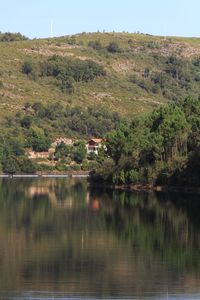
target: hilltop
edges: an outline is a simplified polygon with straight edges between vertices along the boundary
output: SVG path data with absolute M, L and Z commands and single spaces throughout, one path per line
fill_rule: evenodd
M 57 38 L 28 40 L 24 37 L 20 38 L 17 34 L 17 41 L 9 37 L 8 41 L 0 36 L 0 117 L 16 114 L 18 112 L 24 113 L 24 104 L 38 102 L 45 104 L 59 103 L 65 107 L 80 107 L 84 108 L 92 106 L 103 107 L 108 110 L 117 112 L 121 115 L 131 117 L 148 111 L 169 101 L 175 101 L 180 98 L 189 95 L 200 95 L 200 39 L 196 38 L 160 37 L 141 34 L 117 33 L 83 33 L 72 36 L 66 36 Z M 68 61 L 77 61 L 75 63 L 91 61 L 102 67 L 105 73 L 88 80 L 76 80 L 70 81 L 64 82 L 66 89 L 61 88 L 59 84 L 60 80 L 54 76 L 43 76 L 39 73 L 33 76 L 28 76 L 22 72 L 23 64 L 31 61 L 36 68 L 56 55 Z M 74 89 L 67 90 L 72 84 Z

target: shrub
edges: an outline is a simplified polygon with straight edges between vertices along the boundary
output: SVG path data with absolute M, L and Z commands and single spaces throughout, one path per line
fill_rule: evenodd
M 22 66 L 22 73 L 28 75 L 33 72 L 34 66 L 33 67 L 33 62 L 29 60 L 30 61 L 25 61 L 23 65 Z
M 21 172 L 27 174 L 34 174 L 36 172 L 37 168 L 35 163 L 26 157 L 24 156 L 18 158 L 18 162 L 20 169 Z
M 65 172 L 70 170 L 70 167 L 65 165 L 61 163 L 57 163 L 56 168 L 57 170 L 61 172 Z
M 89 41 L 88 46 L 94 49 L 95 50 L 101 50 L 102 48 L 101 42 L 98 40 L 94 40 L 96 41 Z
M 118 44 L 115 42 L 110 42 L 108 46 L 107 47 L 107 51 L 111 53 L 114 53 L 121 52 L 121 51 Z
M 23 117 L 23 119 L 21 119 L 20 123 L 22 127 L 29 129 L 32 123 L 32 117 L 30 116 L 27 116 Z
M 128 183 L 132 183 L 134 184 L 138 183 L 139 177 L 138 171 L 134 170 L 129 170 L 131 171 L 128 171 L 126 175 Z
M 37 171 L 41 171 L 39 172 L 44 171 L 48 171 L 46 172 L 50 171 L 50 172 L 55 170 L 56 169 L 52 166 L 50 166 L 46 164 L 38 164 L 37 167 Z
M 75 171 L 80 171 L 81 170 L 81 166 L 79 165 L 75 165 L 71 166 L 71 169 Z

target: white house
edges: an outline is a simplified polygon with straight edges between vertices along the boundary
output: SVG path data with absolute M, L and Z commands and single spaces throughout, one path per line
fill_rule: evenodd
M 98 155 L 98 151 L 102 146 L 102 144 L 103 140 L 101 139 L 92 138 L 94 139 L 90 139 L 87 143 L 86 146 L 87 150 L 87 154 L 94 153 L 97 155 Z

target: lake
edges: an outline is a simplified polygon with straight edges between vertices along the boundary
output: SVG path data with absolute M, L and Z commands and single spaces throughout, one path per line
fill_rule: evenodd
M 200 205 L 199 196 L 184 196 L 173 194 L 140 193 L 112 191 L 104 192 L 99 189 L 90 189 L 85 178 L 1 178 L 0 183 L 0 299 L 200 299 Z

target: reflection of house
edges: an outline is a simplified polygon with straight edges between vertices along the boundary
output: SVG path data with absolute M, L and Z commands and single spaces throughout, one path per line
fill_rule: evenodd
M 100 208 L 100 203 L 99 199 L 95 197 L 96 198 L 91 197 L 90 193 L 87 193 L 86 198 L 86 202 L 88 206 L 88 207 L 95 211 L 99 210 Z
M 70 195 L 66 195 L 66 197 L 60 201 L 56 194 L 56 190 L 54 185 L 46 186 L 36 186 L 32 185 L 26 192 L 27 196 L 33 199 L 35 197 L 43 197 L 47 196 L 49 200 L 52 204 L 53 205 L 57 207 L 62 207 L 71 208 L 73 204 L 73 197 Z
M 103 140 L 101 139 L 97 139 L 93 138 L 95 139 L 90 139 L 87 144 L 86 146 L 87 150 L 87 154 L 94 153 L 98 155 L 98 150 L 101 148 Z

